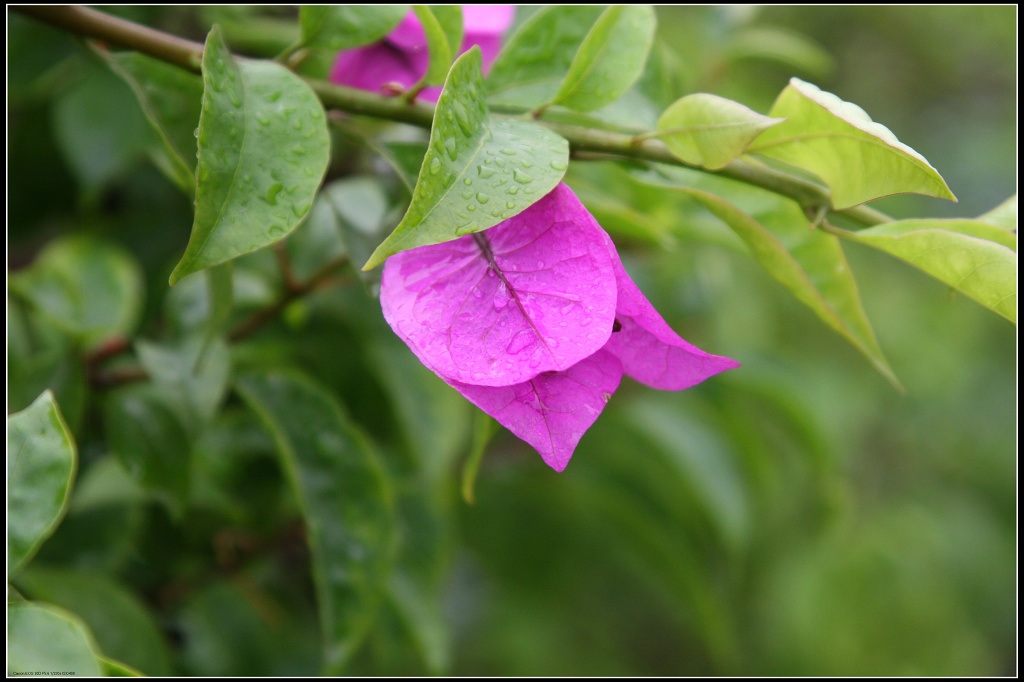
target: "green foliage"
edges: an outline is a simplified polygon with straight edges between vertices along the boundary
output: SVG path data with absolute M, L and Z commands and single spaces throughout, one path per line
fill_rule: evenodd
M 898 140 L 888 128 L 874 121 L 859 107 L 794 77 L 770 110 L 769 116 L 787 119 L 783 124 L 767 129 L 750 149 L 814 173 L 824 180 L 832 192 L 832 207 L 843 208 L 896 193 L 911 192 L 955 200 L 944 180 L 922 155 Z
M 659 135 L 674 154 L 685 162 L 711 169 L 720 169 L 742 154 L 752 141 L 766 129 L 783 121 L 761 115 L 736 102 L 705 93 L 697 93 L 678 100 L 664 112 L 658 122 Z
M 456 6 L 417 7 L 428 43 L 423 80 L 401 96 L 334 88 L 321 80 L 340 49 L 372 44 L 412 11 L 408 6 L 17 8 L 9 9 L 8 460 L 8 675 L 39 671 L 115 676 L 690 676 L 1003 675 L 1015 652 L 1016 460 L 1016 265 L 1015 126 L 1015 7 L 521 7 L 488 74 L 484 47 L 457 54 L 473 17 Z M 630 275 L 673 329 L 704 350 L 736 358 L 743 367 L 681 393 L 658 392 L 624 381 L 561 475 L 425 367 L 381 318 L 378 265 L 392 253 L 481 231 L 526 208 L 560 182 L 566 182 L 612 238 Z M 74 20 L 57 30 L 33 18 L 45 14 L 126 20 L 134 51 Z M 447 82 L 433 113 L 420 86 Z M 155 44 L 132 21 L 158 31 Z
M 77 462 L 75 445 L 51 393 L 45 392 L 31 406 L 9 418 L 7 440 L 8 459 L 7 476 L 11 490 L 8 505 L 7 573 L 9 577 L 20 569 L 35 553 L 41 544 L 53 531 L 66 509 Z
M 551 103 L 558 104 L 577 111 L 586 112 L 598 109 L 613 102 L 623 95 L 641 75 L 653 41 L 656 19 L 652 7 L 644 5 L 612 6 L 599 17 L 583 41 Z
M 274 243 L 290 233 L 308 213 L 327 166 L 329 145 L 323 109 L 308 86 L 301 79 L 279 65 L 266 62 L 235 62 L 215 27 L 209 35 L 203 61 L 204 95 L 198 134 L 199 150 L 195 218 L 189 243 L 182 258 L 171 275 L 172 286 L 187 275 Z
M 303 46 L 333 50 L 342 50 L 369 44 L 387 35 L 401 20 L 409 10 L 409 5 L 388 5 L 386 6 L 301 6 L 299 14 L 299 21 L 301 28 Z

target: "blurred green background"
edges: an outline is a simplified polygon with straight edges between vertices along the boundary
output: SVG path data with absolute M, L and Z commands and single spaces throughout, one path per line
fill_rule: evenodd
M 423 368 L 385 326 L 371 290 L 355 278 L 289 306 L 281 319 L 230 348 L 234 368 L 297 366 L 330 389 L 379 448 L 401 512 L 402 560 L 424 573 L 442 610 L 418 621 L 385 600 L 349 672 L 354 674 L 571 675 L 1010 675 L 1016 672 L 1016 329 L 1004 320 L 885 255 L 847 246 L 868 315 L 907 394 L 899 394 L 853 349 L 793 300 L 747 257 L 668 200 L 614 182 L 614 167 L 573 165 L 573 187 L 614 187 L 659 238 L 653 247 L 623 225 L 607 222 L 637 283 L 673 327 L 704 350 L 738 359 L 744 366 L 681 394 L 658 393 L 626 380 L 563 474 L 554 474 L 529 447 L 502 431 L 489 444 L 471 507 L 460 499 L 458 469 L 470 446 L 472 408 Z M 137 431 L 130 405 L 148 405 L 143 386 L 108 389 L 89 382 L 80 346 L 9 294 L 8 411 L 20 410 L 48 386 L 54 389 L 79 445 L 81 460 L 71 512 L 14 585 L 26 597 L 61 605 L 85 619 L 104 652 L 151 674 L 227 675 L 316 674 L 320 664 L 315 602 L 299 510 L 282 474 L 273 441 L 245 404 L 230 392 L 214 420 L 198 433 L 181 433 L 153 408 L 145 438 L 163 444 L 170 471 L 188 470 L 185 492 L 133 476 L 113 454 Z M 978 216 L 1016 190 L 1016 7 L 903 7 L 660 7 L 659 35 L 673 51 L 679 92 L 713 91 L 764 112 L 793 75 L 857 104 L 932 162 L 961 201 L 956 205 L 920 197 L 893 197 L 876 203 L 896 217 Z M 127 87 L 72 38 L 8 12 L 8 270 L 18 276 L 54 240 L 85 234 L 117 246 L 145 282 L 126 294 L 140 310 L 139 337 L 159 341 L 181 338 L 205 313 L 201 282 L 167 289 L 167 275 L 184 248 L 191 223 L 190 203 L 147 159 L 153 136 Z M 212 20 L 222 23 L 236 48 L 261 55 L 280 43 L 286 12 L 188 8 L 121 8 L 131 18 L 200 40 Z M 242 258 L 235 267 L 236 318 L 268 304 L 279 286 L 271 253 Z M 341 140 L 330 180 L 369 167 Z M 288 240 L 298 268 L 318 247 L 310 226 Z

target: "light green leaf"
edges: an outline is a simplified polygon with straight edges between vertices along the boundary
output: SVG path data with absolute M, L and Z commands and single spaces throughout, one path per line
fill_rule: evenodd
M 233 267 L 230 261 L 221 265 L 207 269 L 206 274 L 208 293 L 210 304 L 210 312 L 207 327 L 207 343 L 218 335 L 230 316 L 233 304 Z
M 166 644 L 157 624 L 148 610 L 134 595 L 102 573 L 90 573 L 61 569 L 32 567 L 18 578 L 18 584 L 30 599 L 49 603 L 68 610 L 80 617 L 91 630 L 102 653 L 149 675 L 166 676 L 171 674 L 170 660 Z
M 140 340 L 134 345 L 141 363 L 166 400 L 167 404 L 180 410 L 181 422 L 194 434 L 198 433 L 214 416 L 225 393 L 230 366 L 230 356 L 227 346 L 218 338 L 207 343 L 204 339 L 194 337 L 176 347 L 166 346 Z
M 141 270 L 131 255 L 119 247 L 86 237 L 66 237 L 50 243 L 30 267 L 11 276 L 10 287 L 57 326 L 85 345 L 90 345 L 114 335 L 128 335 L 133 331 L 141 312 L 143 295 L 143 282 Z
M 872 121 L 863 109 L 809 83 L 793 78 L 774 103 L 769 115 L 786 119 L 784 123 L 767 129 L 748 150 L 774 158 L 813 173 L 820 177 L 832 191 L 832 206 L 838 209 L 847 208 L 874 199 L 898 193 L 914 193 L 956 200 L 940 175 L 919 153 L 899 141 L 888 128 Z
M 565 139 L 537 124 L 527 121 L 490 119 L 485 101 L 480 48 L 475 46 L 460 57 L 452 67 L 435 112 L 429 148 L 424 160 L 410 206 L 402 221 L 374 252 L 362 269 L 372 269 L 392 254 L 419 246 L 444 242 L 491 227 L 520 212 L 552 190 L 561 179 L 568 165 L 568 145 Z
M 978 219 L 998 226 L 1004 229 L 1016 233 L 1017 229 L 1017 195 L 1015 194 L 1004 202 L 990 211 L 982 215 Z
M 52 394 L 47 390 L 28 408 L 9 417 L 7 424 L 7 479 L 8 483 L 7 572 L 9 577 L 27 562 L 55 529 L 66 510 L 77 463 L 76 447 Z
M 779 124 L 783 120 L 764 116 L 735 101 L 705 93 L 697 93 L 680 98 L 666 110 L 659 119 L 657 127 L 661 137 L 672 153 L 685 162 L 711 169 L 720 169 L 742 154 L 750 143 L 767 128 Z
M 423 87 L 443 83 L 461 44 L 463 28 L 461 6 L 436 6 L 414 5 L 413 9 L 422 26 L 426 38 L 429 55 L 428 69 L 421 79 L 411 90 L 416 92 Z
M 1001 232 L 1000 228 L 973 221 L 908 220 L 884 224 L 858 232 L 832 230 L 845 238 L 886 252 L 907 262 L 970 297 L 1016 324 L 1017 290 L 1017 253 L 1008 246 L 988 240 L 989 236 L 979 238 L 980 234 Z M 951 223 L 960 228 L 955 231 L 948 229 Z M 970 229 L 964 229 L 965 224 L 971 225 Z
M 315 210 L 322 211 L 325 220 L 329 220 L 336 238 L 340 239 L 344 252 L 348 254 L 352 262 L 358 264 L 366 261 L 384 237 L 388 228 L 394 224 L 386 221 L 389 208 L 387 197 L 377 178 L 369 176 L 354 176 L 330 183 L 321 191 Z
M 300 6 L 299 18 L 302 34 L 301 42 L 303 46 L 331 50 L 345 50 L 372 43 L 382 38 L 395 28 L 409 10 L 409 5 L 387 5 L 371 6 L 349 5 L 323 5 L 319 6 Z
M 491 102 L 527 108 L 534 108 L 553 99 L 583 40 L 603 10 L 600 6 L 562 5 L 543 7 L 530 17 L 511 37 L 498 55 L 487 77 L 487 91 Z
M 110 447 L 133 479 L 152 492 L 176 514 L 181 513 L 189 493 L 191 473 L 191 448 L 189 435 L 181 415 L 183 407 L 175 404 L 172 396 L 165 396 L 162 388 L 152 384 L 123 387 L 109 395 L 104 406 L 104 422 Z
M 203 81 L 195 75 L 142 54 L 130 52 L 109 53 L 101 52 L 113 71 L 121 77 L 133 90 L 143 112 L 162 143 L 166 156 L 168 177 L 191 196 L 195 191 L 195 173 L 197 144 L 194 132 L 199 122 L 203 95 Z
M 755 219 L 720 197 L 703 191 L 690 188 L 676 188 L 682 193 L 696 200 L 735 232 L 749 247 L 752 255 L 769 274 L 818 315 L 820 319 L 854 345 L 893 386 L 902 391 L 900 384 L 879 346 L 861 303 L 858 288 L 838 239 L 821 231 L 812 229 L 795 204 L 781 205 L 774 215 L 767 211 Z M 763 222 L 770 221 L 771 229 Z
M 596 22 L 582 43 L 557 93 L 551 102 L 578 111 L 587 112 L 600 108 L 616 100 L 630 88 L 642 74 L 647 57 L 653 43 L 656 19 L 653 8 L 646 5 L 623 5 L 608 8 Z
M 393 538 L 395 518 L 391 491 L 375 451 L 362 433 L 354 426 L 331 394 L 296 372 L 275 371 L 267 374 L 247 374 L 238 379 L 236 388 L 276 438 L 284 468 L 296 492 L 306 522 L 325 645 L 325 672 L 337 675 L 349 661 L 374 622 L 381 594 L 388 580 L 394 551 Z
M 9 676 L 19 676 L 27 674 L 50 676 L 55 673 L 92 677 L 99 677 L 100 671 L 91 635 L 86 628 L 75 616 L 55 607 L 26 603 L 19 603 L 8 607 L 7 615 L 8 637 L 8 653 L 7 672 Z
M 203 58 L 204 95 L 199 130 L 195 221 L 186 251 L 169 278 L 172 286 L 186 275 L 249 253 L 282 239 L 298 225 L 310 209 L 329 160 L 329 139 L 323 107 L 307 84 L 284 67 L 269 61 L 236 61 L 228 51 L 216 26 L 209 34 Z
M 144 676 L 142 672 L 123 663 L 103 656 L 97 656 L 96 659 L 101 670 L 101 674 L 105 677 L 139 677 Z

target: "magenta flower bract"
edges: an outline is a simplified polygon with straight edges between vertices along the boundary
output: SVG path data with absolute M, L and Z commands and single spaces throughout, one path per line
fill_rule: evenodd
M 340 52 L 332 68 L 329 80 L 335 83 L 370 91 L 381 92 L 386 83 L 398 83 L 406 89 L 417 83 L 427 70 L 429 59 L 425 34 L 416 15 L 411 10 L 394 30 L 382 40 L 372 45 Z M 514 19 L 515 7 L 510 5 L 463 6 L 464 37 L 459 54 L 478 44 L 481 49 L 485 74 L 501 49 L 502 36 Z M 436 102 L 441 92 L 441 87 L 426 88 L 418 97 L 424 100 Z
M 443 243 L 404 251 L 388 258 L 382 275 L 381 302 L 385 320 L 428 368 L 523 440 L 534 447 L 550 467 L 562 472 L 587 428 L 593 424 L 625 374 L 653 388 L 679 391 L 740 364 L 729 358 L 707 354 L 679 337 L 650 304 L 623 268 L 613 242 L 567 186 L 563 184 L 519 214 L 483 232 Z

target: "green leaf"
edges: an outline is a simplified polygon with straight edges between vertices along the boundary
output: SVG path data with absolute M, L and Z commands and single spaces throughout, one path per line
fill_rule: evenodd
M 104 406 L 104 422 L 110 447 L 133 479 L 152 492 L 176 514 L 182 513 L 190 488 L 191 448 L 189 435 L 181 415 L 183 408 L 174 404 L 172 396 L 165 396 L 162 388 L 152 384 L 124 387 L 110 394 Z
M 732 62 L 743 59 L 757 59 L 773 61 L 787 67 L 799 69 L 811 75 L 819 77 L 827 76 L 834 68 L 834 59 L 829 52 L 806 36 L 800 33 L 773 26 L 759 26 L 743 29 L 730 38 L 723 51 L 723 59 Z
M 1006 230 L 1016 233 L 1017 229 L 1017 195 L 1015 194 L 1004 202 L 990 211 L 982 215 L 978 219 L 998 226 Z M 1013 249 L 1017 250 L 1015 244 Z
M 97 656 L 96 658 L 101 670 L 101 674 L 105 677 L 139 677 L 144 676 L 142 672 L 123 663 L 103 656 Z
M 168 177 L 191 196 L 195 191 L 195 171 L 197 147 L 195 131 L 200 119 L 204 83 L 200 78 L 179 68 L 138 53 L 126 52 L 113 53 L 101 52 L 113 71 L 131 87 L 145 115 L 161 142 L 167 156 Z
M 176 347 L 164 346 L 145 341 L 138 341 L 135 345 L 140 361 L 159 390 L 168 405 L 179 406 L 181 421 L 194 435 L 213 418 L 225 393 L 230 367 L 230 357 L 228 349 L 222 340 L 216 339 L 207 343 L 204 339 L 193 338 Z
M 102 653 L 150 675 L 163 676 L 171 674 L 170 660 L 166 644 L 157 624 L 144 605 L 132 594 L 104 574 L 80 572 L 72 570 L 33 567 L 19 577 L 18 582 L 27 596 L 33 600 L 46 602 L 65 609 L 79 616 L 92 632 Z
M 8 607 L 7 615 L 8 637 L 8 655 L 7 670 L 9 677 L 30 674 L 50 676 L 54 674 L 98 677 L 100 672 L 91 635 L 85 627 L 76 617 L 58 608 L 28 603 L 19 603 Z
M 989 241 L 993 234 L 1008 234 L 999 228 L 974 221 L 907 220 L 883 224 L 860 232 L 833 231 L 846 239 L 876 248 L 903 260 L 959 291 L 1016 324 L 1017 290 L 1017 255 L 1015 251 L 997 240 Z
M 237 379 L 237 390 L 275 436 L 284 468 L 296 492 L 306 523 L 325 645 L 325 672 L 336 675 L 345 666 L 375 621 L 380 595 L 386 584 L 393 557 L 393 535 L 395 519 L 391 491 L 373 447 L 361 432 L 352 424 L 333 396 L 299 373 L 280 371 L 264 374 L 248 374 Z
M 472 439 L 469 453 L 464 464 L 462 471 L 461 490 L 462 496 L 466 503 L 471 505 L 475 504 L 475 483 L 487 446 L 494 434 L 498 431 L 497 422 L 482 411 L 478 410 L 474 412 Z
M 419 246 L 444 242 L 491 227 L 520 212 L 552 190 L 561 179 L 568 165 L 568 145 L 565 139 L 537 124 L 527 121 L 490 119 L 485 101 L 480 48 L 475 46 L 455 61 L 436 108 L 430 142 L 409 209 L 399 225 L 376 249 L 362 269 L 372 269 L 392 254 Z
M 832 192 L 832 207 L 842 209 L 896 193 L 914 193 L 956 200 L 940 175 L 919 153 L 899 141 L 888 128 L 872 121 L 863 109 L 809 83 L 793 78 L 774 103 L 769 115 L 786 119 L 784 123 L 767 129 L 748 150 L 762 154 L 814 173 L 822 179 Z
M 783 120 L 764 116 L 735 101 L 705 93 L 697 93 L 680 98 L 662 114 L 657 125 L 659 135 L 674 155 L 687 163 L 713 169 L 720 169 L 742 154 L 750 143 L 767 128 L 779 124 Z
M 719 196 L 691 188 L 675 188 L 680 192 L 694 199 L 729 227 L 746 243 L 755 259 L 769 274 L 818 315 L 820 319 L 854 345 L 893 386 L 902 391 L 901 386 L 878 344 L 870 323 L 863 309 L 855 279 L 837 238 L 818 230 L 812 230 L 796 204 L 787 202 L 772 210 L 764 211 L 757 220 Z
M 511 37 L 498 55 L 487 77 L 487 89 L 489 98 L 492 102 L 531 108 L 541 105 L 553 99 L 583 40 L 603 9 L 598 6 L 545 6 L 530 17 Z
M 216 26 L 209 34 L 203 58 L 204 95 L 199 130 L 195 221 L 186 251 L 169 278 L 172 286 L 186 275 L 249 253 L 282 239 L 299 224 L 309 211 L 329 160 L 329 138 L 324 110 L 315 94 L 303 80 L 279 64 L 267 61 L 236 61 L 228 51 Z
M 90 73 L 76 85 L 64 92 L 54 105 L 53 120 L 55 136 L 81 188 L 93 195 L 115 177 L 124 172 L 134 163 L 145 158 L 155 140 L 144 117 L 136 104 L 132 93 L 118 77 L 98 64 L 89 68 Z
M 219 266 L 215 266 L 206 270 L 207 287 L 210 304 L 210 310 L 207 328 L 207 343 L 219 334 L 230 316 L 233 304 L 233 268 L 230 261 Z
M 7 424 L 7 479 L 8 483 L 7 572 L 9 577 L 26 563 L 55 529 L 66 510 L 77 463 L 76 447 L 52 394 L 47 390 L 28 408 L 9 417 Z
M 409 90 L 416 92 L 423 87 L 443 83 L 461 44 L 462 38 L 462 17 L 461 6 L 434 6 L 414 5 L 413 9 L 422 26 L 426 38 L 429 55 L 429 64 L 426 72 L 418 83 Z
M 128 335 L 134 330 L 141 312 L 143 295 L 143 282 L 141 270 L 131 255 L 117 246 L 86 237 L 66 237 L 50 243 L 30 267 L 12 275 L 10 283 L 13 290 L 28 301 L 40 313 L 83 344 L 90 345 L 114 335 Z
M 586 112 L 598 109 L 616 100 L 628 90 L 642 74 L 647 57 L 653 43 L 657 19 L 652 7 L 645 5 L 624 5 L 608 8 L 593 26 L 580 47 L 559 89 L 551 102 L 578 111 Z
M 355 176 L 335 181 L 324 187 L 318 198 L 316 210 L 321 212 L 325 221 L 329 221 L 336 238 L 340 238 L 343 248 L 353 263 L 364 263 L 384 236 L 387 229 L 393 224 L 386 221 L 389 208 L 388 199 L 378 180 L 370 176 Z
M 300 6 L 299 19 L 302 35 L 301 42 L 303 46 L 331 50 L 345 50 L 369 44 L 381 39 L 397 26 L 409 10 L 409 5 L 356 6 L 349 5 L 336 5 L 332 6 Z

